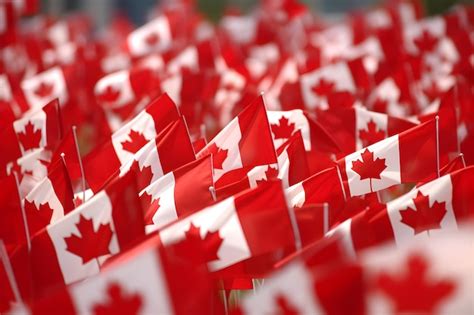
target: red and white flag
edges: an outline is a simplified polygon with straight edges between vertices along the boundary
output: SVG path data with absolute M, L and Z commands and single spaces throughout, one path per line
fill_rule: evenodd
M 188 214 L 195 212 L 208 206 L 214 202 L 212 195 L 213 181 L 212 157 L 208 156 L 189 163 L 165 175 L 152 183 L 140 192 L 141 199 L 145 202 L 145 207 L 147 210 L 145 214 L 145 224 L 147 224 L 147 233 L 160 228 Z
M 249 172 L 244 171 L 244 174 L 234 173 L 236 179 L 231 183 L 216 190 L 217 197 L 221 200 L 249 188 L 253 188 L 261 184 L 277 178 L 281 180 L 284 188 L 288 187 L 302 181 L 311 175 L 307 157 L 301 132 L 298 130 L 277 150 L 278 158 L 278 163 L 274 164 L 254 167 Z
M 85 203 L 54 223 L 49 225 L 31 239 L 31 247 L 29 255 L 31 278 L 21 282 L 18 280 L 22 291 L 29 285 L 28 280 L 32 283 L 35 296 L 40 296 L 49 289 L 78 281 L 98 273 L 102 264 L 111 256 L 116 254 L 130 246 L 144 235 L 144 226 L 138 193 L 135 187 L 134 178 L 131 174 L 112 183 Z M 16 278 L 25 280 L 25 264 L 21 260 L 27 248 L 25 246 L 12 257 Z
M 390 116 L 386 114 L 369 111 L 362 107 L 358 106 L 353 108 L 341 109 L 331 109 L 317 112 L 317 120 L 331 135 L 339 145 L 344 154 L 348 154 L 380 141 L 388 137 L 396 135 L 404 131 L 417 125 L 417 124 L 407 120 Z
M 146 109 L 142 111 L 135 117 L 111 135 L 111 139 L 102 145 L 97 147 L 84 158 L 84 169 L 88 183 L 94 191 L 98 191 L 113 174 L 123 165 L 133 159 L 134 155 L 145 145 L 150 141 L 155 139 L 167 126 L 180 118 L 179 112 L 176 106 L 168 96 L 165 94 L 150 103 Z
M 26 155 L 34 150 L 41 148 L 46 148 L 49 150 L 54 150 L 61 140 L 62 134 L 62 122 L 60 114 L 59 104 L 56 98 L 39 110 L 32 110 L 26 113 L 20 118 L 7 125 L 1 132 L 0 146 L 5 150 L 5 154 L 0 159 L 4 169 L 9 163 L 13 163 L 22 156 Z
M 33 188 L 24 199 L 24 208 L 29 235 L 32 236 L 43 228 L 59 220 L 74 209 L 74 195 L 67 169 L 63 161 L 57 161 L 50 169 L 48 175 Z
M 62 313 L 67 314 L 181 314 L 210 314 L 217 310 L 218 304 L 213 303 L 213 299 L 218 299 L 213 295 L 211 284 L 208 278 L 207 271 L 183 260 L 175 260 L 161 249 L 159 239 L 155 237 L 142 243 L 105 266 L 100 274 L 80 282 L 75 283 L 64 289 L 51 293 L 44 299 L 35 302 L 31 307 L 34 314 Z
M 163 15 L 156 18 L 144 25 L 138 28 L 128 35 L 126 42 L 127 48 L 130 53 L 133 57 L 140 57 L 155 52 L 162 52 L 167 49 L 168 49 L 172 42 L 173 37 L 168 19 L 165 15 Z
M 210 269 L 214 272 L 255 256 L 271 252 L 277 249 L 288 248 L 295 248 L 295 237 L 290 218 L 290 214 L 280 182 L 272 182 L 243 192 L 181 219 L 159 231 L 160 238 L 165 246 L 173 246 L 185 257 L 189 259 L 197 259 L 203 262 L 207 262 Z
M 243 300 L 236 314 L 338 314 L 363 314 L 365 307 L 365 294 L 362 269 L 354 264 L 349 264 L 320 267 L 312 267 L 301 258 L 270 274 L 264 285 L 254 294 L 247 295 Z M 344 303 L 339 299 L 344 296 Z
M 213 164 L 216 182 L 225 174 L 233 170 L 253 166 L 273 164 L 278 163 L 265 108 L 263 97 L 260 96 L 248 106 L 210 141 L 196 156 L 201 157 L 209 154 L 213 154 Z
M 367 210 L 343 222 L 329 233 L 341 236 L 348 252 L 354 255 L 361 249 L 389 241 L 395 242 L 398 246 L 403 247 L 413 239 L 425 240 L 425 243 L 429 243 L 431 238 L 441 236 L 450 231 L 455 231 L 462 222 L 474 216 L 473 203 L 469 198 L 473 191 L 471 183 L 474 176 L 474 167 L 469 167 L 447 175 L 443 176 L 414 189 L 398 198 L 387 203 L 386 207 L 380 210 Z
M 122 176 L 130 170 L 136 174 L 139 190 L 143 189 L 159 178 L 168 173 L 173 171 L 178 168 L 195 160 L 195 155 L 189 135 L 187 127 L 183 118 L 171 124 L 166 128 L 153 140 L 149 142 L 139 150 L 131 160 L 121 166 L 117 172 L 118 176 Z
M 427 240 L 414 240 L 408 243 L 406 247 L 402 249 L 392 246 L 379 247 L 363 253 L 360 257 L 367 283 L 367 314 L 392 314 L 396 313 L 427 314 L 469 314 L 474 312 L 474 306 L 472 302 L 472 292 L 474 288 L 474 282 L 472 276 L 474 272 L 472 242 L 474 236 L 471 224 L 463 227 L 458 231 L 447 233 L 440 237 Z
M 35 109 L 41 108 L 45 104 L 49 103 L 55 99 L 58 99 L 62 107 L 67 103 L 69 98 L 68 88 L 63 70 L 59 67 L 54 67 L 24 80 L 21 83 L 21 88 L 26 101 L 30 108 Z
M 346 196 L 341 182 L 340 175 L 336 167 L 332 167 L 315 174 L 301 182 L 294 185 L 286 189 L 286 196 L 290 206 L 297 208 L 313 205 L 321 205 L 327 203 L 329 214 L 328 218 L 329 226 L 337 222 L 337 218 L 343 209 L 346 201 Z
M 377 191 L 402 183 L 411 183 L 420 181 L 432 174 L 437 174 L 438 170 L 437 153 L 437 133 L 435 120 L 432 120 L 381 141 L 348 155 L 338 161 L 338 166 L 340 170 L 346 193 L 349 196 L 358 196 Z
M 6 169 L 6 174 L 11 175 L 16 174 L 19 183 L 20 195 L 24 198 L 41 180 L 47 176 L 48 170 L 48 166 L 51 156 L 51 152 L 43 148 L 34 150 L 13 162 L 8 163 Z
M 327 109 L 330 106 L 328 98 L 334 93 L 356 93 L 356 86 L 351 73 L 350 69 L 346 63 L 340 62 L 323 67 L 311 72 L 303 74 L 296 83 L 288 84 L 283 87 L 280 96 L 280 102 L 283 109 L 288 110 L 288 109 L 301 108 L 311 110 L 315 108 Z
M 297 131 L 301 131 L 306 151 L 319 151 L 331 153 L 338 153 L 339 149 L 338 145 L 322 125 L 312 119 L 306 111 L 295 109 L 297 110 L 285 111 L 268 111 L 267 113 L 274 142 L 275 148 L 278 148 L 285 142 Z

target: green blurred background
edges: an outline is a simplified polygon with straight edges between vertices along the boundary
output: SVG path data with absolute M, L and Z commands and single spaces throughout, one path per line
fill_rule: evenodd
M 151 7 L 160 1 L 154 0 L 42 0 L 42 8 L 43 12 L 60 16 L 65 13 L 77 10 L 83 10 L 89 12 L 99 27 L 107 24 L 113 13 L 120 12 L 128 16 L 134 24 L 139 25 L 144 23 Z M 308 5 L 318 12 L 325 14 L 339 14 L 356 9 L 362 9 L 376 5 L 382 2 L 381 0 L 299 0 Z M 222 14 L 225 8 L 230 6 L 237 7 L 245 11 L 255 5 L 256 0 L 196 0 L 201 11 L 213 21 L 217 21 Z M 474 4 L 474 0 L 421 0 L 428 15 L 432 15 L 444 12 L 457 3 L 469 3 Z

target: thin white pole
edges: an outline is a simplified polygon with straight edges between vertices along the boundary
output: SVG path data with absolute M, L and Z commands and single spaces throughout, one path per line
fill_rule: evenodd
M 347 198 L 343 182 L 341 173 L 339 167 L 339 166 L 340 165 L 336 164 L 337 173 L 338 173 L 339 180 L 343 194 L 344 200 L 347 201 Z
M 323 205 L 323 226 L 324 236 L 329 230 L 329 206 L 327 202 L 326 201 Z
M 440 154 L 439 135 L 439 116 L 437 116 L 435 117 L 436 129 L 436 147 L 437 161 L 436 159 L 437 165 L 437 176 L 439 179 L 440 175 Z
M 464 154 L 462 153 L 459 154 L 459 155 L 462 161 L 464 169 L 466 167 L 466 163 L 464 158 Z
M 81 175 L 82 181 L 81 179 L 82 187 L 83 202 L 86 202 L 86 183 L 84 170 L 80 153 L 76 131 L 77 127 L 76 126 L 72 126 L 72 130 L 75 143 L 76 151 L 79 163 L 80 171 L 81 171 Z

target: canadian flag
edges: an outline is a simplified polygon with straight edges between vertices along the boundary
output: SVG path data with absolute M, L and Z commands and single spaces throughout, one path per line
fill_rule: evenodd
M 128 50 L 132 56 L 137 57 L 143 56 L 156 51 L 160 52 L 166 50 L 171 45 L 172 39 L 172 35 L 170 25 L 168 19 L 165 15 L 163 15 L 156 18 L 144 25 L 138 28 L 128 35 L 126 42 Z
M 13 122 L 13 127 L 17 136 L 20 147 L 23 154 L 33 149 L 46 147 L 54 150 L 62 138 L 62 121 L 61 119 L 58 99 L 55 99 L 51 101 L 40 110 L 35 110 L 25 113 L 23 117 Z
M 377 191 L 402 183 L 417 182 L 422 180 L 432 174 L 436 174 L 438 170 L 437 161 L 437 146 L 436 142 L 437 134 L 435 120 L 432 120 L 381 141 L 348 155 L 337 162 L 343 179 L 346 193 L 350 196 L 357 196 Z
M 0 179 L 0 184 L 2 188 L 0 191 L 0 202 L 2 205 L 2 220 L 0 220 L 0 238 L 3 242 L 9 255 L 21 244 L 26 243 L 26 236 L 22 214 L 21 197 L 18 190 L 14 176 L 9 176 Z
M 337 222 L 337 217 L 344 207 L 346 199 L 345 193 L 341 182 L 340 175 L 336 167 L 332 167 L 315 174 L 301 182 L 287 188 L 285 192 L 290 206 L 297 208 L 300 208 L 304 206 L 328 204 L 328 218 L 329 226 Z
M 212 157 L 208 156 L 189 163 L 165 175 L 159 179 L 153 182 L 140 193 L 141 199 L 145 201 L 147 210 L 145 216 L 145 220 L 147 233 L 160 228 L 174 221 L 179 218 L 211 205 L 214 201 L 210 190 L 213 186 L 212 165 Z
M 49 289 L 81 280 L 89 276 L 99 273 L 101 265 L 111 256 L 125 249 L 138 239 L 144 235 L 144 227 L 138 192 L 135 188 L 133 173 L 112 183 L 85 203 L 54 223 L 49 225 L 31 239 L 30 260 L 31 279 L 35 296 L 40 296 Z M 25 265 L 21 260 L 27 247 L 24 247 L 11 256 L 17 279 L 25 279 Z M 18 280 L 22 291 L 28 286 L 28 282 Z
M 249 171 L 244 170 L 245 174 L 242 179 L 240 174 L 235 173 L 235 181 L 216 190 L 217 195 L 219 199 L 223 199 L 249 188 L 253 188 L 261 184 L 276 178 L 281 179 L 285 188 L 304 180 L 310 176 L 310 170 L 308 165 L 306 153 L 301 133 L 298 129 L 277 151 L 278 157 L 278 163 L 274 164 L 254 167 Z
M 472 241 L 474 237 L 472 225 L 467 225 L 456 231 L 446 233 L 441 237 L 432 239 L 428 242 L 424 240 L 414 240 L 410 242 L 402 249 L 392 246 L 378 247 L 363 253 L 360 258 L 368 284 L 367 297 L 367 314 L 391 314 L 396 313 L 415 314 L 469 314 L 474 312 L 474 307 L 472 303 L 472 293 L 474 289 L 474 282 L 472 276 L 474 272 L 473 261 Z
M 30 237 L 48 225 L 55 222 L 74 209 L 74 202 L 73 204 L 74 195 L 67 169 L 63 161 L 57 161 L 50 169 L 48 175 L 33 188 L 24 199 L 24 209 Z
M 343 264 L 321 268 L 309 266 L 303 259 L 299 259 L 272 273 L 265 281 L 265 285 L 254 294 L 246 296 L 241 303 L 237 314 L 338 314 L 364 314 L 364 299 L 365 295 L 362 268 L 355 265 Z M 340 296 L 344 296 L 344 303 L 340 301 Z
M 62 313 L 67 314 L 199 314 L 210 314 L 219 310 L 217 305 L 211 301 L 216 298 L 213 294 L 211 284 L 205 270 L 182 260 L 177 260 L 160 249 L 160 243 L 158 238 L 154 237 L 142 243 L 104 267 L 100 274 L 80 282 L 75 283 L 64 289 L 55 291 L 44 299 L 36 301 L 30 308 L 34 314 Z
M 123 165 L 133 159 L 134 155 L 146 144 L 152 140 L 170 124 L 181 118 L 176 106 L 168 96 L 165 94 L 150 103 L 145 110 L 142 111 L 126 124 L 112 134 L 111 139 L 102 145 L 97 147 L 84 158 L 84 169 L 87 180 L 91 188 L 96 191 Z
M 30 108 L 37 109 L 57 98 L 62 106 L 67 103 L 69 97 L 67 87 L 67 85 L 63 71 L 60 67 L 54 67 L 23 80 L 21 83 L 21 88 L 25 98 Z
M 405 46 L 408 52 L 422 54 L 431 52 L 437 48 L 437 46 L 446 33 L 446 24 L 444 18 L 440 16 L 438 17 L 434 17 L 420 21 L 407 26 L 403 30 L 404 34 Z
M 419 239 L 427 241 L 442 235 L 450 231 L 457 230 L 459 224 L 474 215 L 472 203 L 466 196 L 471 196 L 473 189 L 471 183 L 474 176 L 474 166 L 466 168 L 434 180 L 412 190 L 406 194 L 390 202 L 381 210 L 372 211 L 369 209 L 342 223 L 329 233 L 340 236 L 343 240 L 348 252 L 354 255 L 361 249 L 388 241 L 392 241 L 402 248 L 413 239 Z
M 23 199 L 40 181 L 47 176 L 48 170 L 47 164 L 48 166 L 51 156 L 51 152 L 42 148 L 31 151 L 15 161 L 8 163 L 6 170 L 6 174 L 11 175 L 16 174 L 19 184 L 20 194 Z
M 313 150 L 334 153 L 339 152 L 339 147 L 328 133 L 325 128 L 321 126 L 318 122 L 311 118 L 308 113 L 302 110 L 297 109 L 289 111 L 268 111 L 267 113 L 275 147 L 278 148 L 285 142 L 297 131 L 301 131 L 301 133 L 306 151 L 310 151 Z
M 275 151 L 265 108 L 263 97 L 260 96 L 248 106 L 210 141 L 196 156 L 201 157 L 209 154 L 213 154 L 213 164 L 215 175 L 215 181 L 219 180 L 224 174 L 236 169 L 253 166 L 273 164 L 277 163 L 277 157 Z
M 105 111 L 109 125 L 113 131 L 119 129 L 128 118 L 144 107 L 150 100 L 155 98 L 161 94 L 160 81 L 154 65 L 149 66 L 133 66 L 126 70 L 121 70 L 109 74 L 101 78 L 95 85 L 94 90 L 95 98 Z
M 222 269 L 257 255 L 268 253 L 281 248 L 294 248 L 295 240 L 290 219 L 290 215 L 280 181 L 272 182 L 243 192 L 181 219 L 159 231 L 160 238 L 165 246 L 172 246 L 185 257 L 207 262 L 210 270 L 215 271 Z M 195 250 L 202 247 L 202 250 Z M 197 258 L 192 256 L 197 254 Z
M 345 109 L 329 109 L 325 111 L 319 111 L 317 115 L 317 121 L 324 126 L 327 131 L 335 140 L 340 146 L 343 153 L 348 154 L 380 141 L 388 137 L 396 135 L 418 124 L 404 119 L 391 116 L 386 114 L 369 111 L 359 105 L 354 107 Z
M 6 151 L 0 159 L 4 170 L 22 156 L 27 155 L 34 150 L 45 147 L 53 151 L 58 144 L 62 136 L 62 123 L 59 108 L 58 100 L 54 100 L 49 103 L 39 110 L 32 110 L 26 113 L 20 118 L 9 124 L 1 131 L 0 142 L 0 146 Z
M 140 191 L 164 175 L 182 166 L 195 160 L 195 155 L 186 125 L 183 118 L 181 118 L 163 130 L 155 139 L 150 141 L 137 152 L 133 158 L 121 166 L 118 172 L 118 176 L 122 176 L 130 170 L 136 174 L 137 178 L 137 184 Z M 175 145 L 179 142 L 179 146 Z
M 354 81 L 349 66 L 344 62 L 340 62 L 323 67 L 311 72 L 303 74 L 297 82 L 289 84 L 283 87 L 280 96 L 280 102 L 283 109 L 293 109 L 296 107 L 302 107 L 310 110 L 316 108 L 326 109 L 329 105 L 328 98 L 334 93 L 345 92 L 356 93 L 356 85 Z

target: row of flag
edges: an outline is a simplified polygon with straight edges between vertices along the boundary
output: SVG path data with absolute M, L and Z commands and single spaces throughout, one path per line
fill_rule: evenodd
M 79 13 L 60 18 L 37 14 L 39 4 L 33 0 L 0 2 L 0 313 L 19 314 L 472 314 L 473 273 L 474 159 L 474 7 L 459 5 L 442 15 L 426 17 L 418 1 L 394 1 L 363 11 L 350 13 L 337 20 L 329 20 L 294 0 L 263 0 L 249 13 L 230 7 L 216 25 L 197 12 L 194 1 L 165 1 L 151 11 L 149 22 L 136 28 L 119 15 L 107 27 L 97 32 L 88 17 Z

